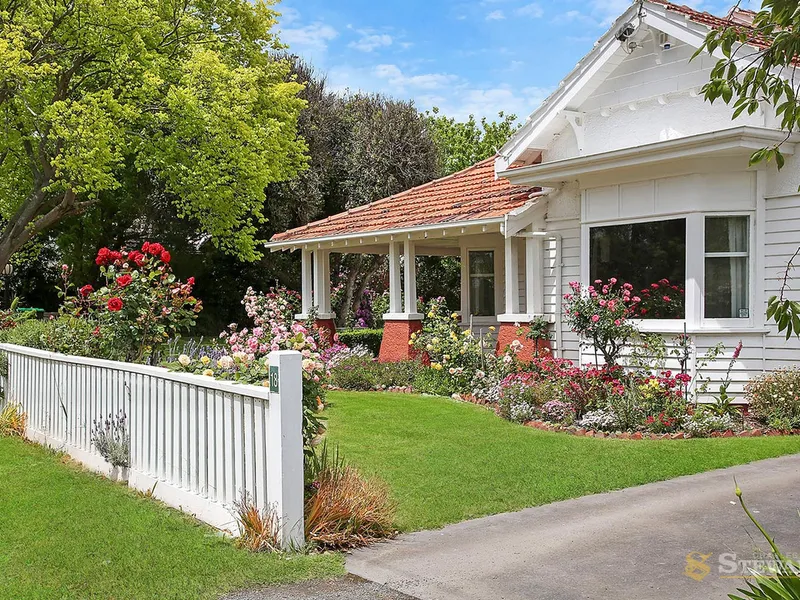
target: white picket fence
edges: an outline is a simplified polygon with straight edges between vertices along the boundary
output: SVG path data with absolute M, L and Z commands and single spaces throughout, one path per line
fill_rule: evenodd
M 303 544 L 302 356 L 293 350 L 270 353 L 270 388 L 245 385 L 143 365 L 65 355 L 20 346 L 0 344 L 0 351 L 8 356 L 7 374 L 2 380 L 6 401 L 19 402 L 28 416 L 28 438 L 65 451 L 91 468 L 119 478 L 119 470 L 111 468 L 91 445 L 92 421 L 125 412 L 130 439 L 131 467 L 122 474 L 130 486 L 142 491 L 153 490 L 154 496 L 220 529 L 237 533 L 232 505 L 246 494 L 258 507 L 275 510 L 281 521 L 281 543 L 287 548 Z

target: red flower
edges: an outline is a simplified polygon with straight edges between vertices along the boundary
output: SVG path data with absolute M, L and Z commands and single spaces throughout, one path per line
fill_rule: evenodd
M 87 284 L 80 288 L 79 291 L 80 295 L 84 298 L 88 297 L 94 290 L 93 286 L 89 284 Z
M 108 264 L 110 251 L 107 247 L 104 247 L 99 250 L 95 261 L 97 265 L 104 265 Z
M 160 256 L 161 260 L 165 263 L 169 263 L 171 259 L 171 254 L 167 251 L 165 250 L 161 252 Z
M 142 267 L 146 259 L 145 254 L 135 250 L 130 252 L 128 256 L 129 260 L 133 261 L 137 266 Z
M 146 252 L 154 256 L 159 256 L 164 250 L 163 246 L 158 243 L 150 243 Z
M 107 307 L 109 311 L 115 312 L 121 310 L 123 306 L 122 300 L 118 297 L 113 297 L 108 300 Z
M 119 286 L 124 288 L 125 287 L 130 284 L 132 280 L 132 276 L 128 274 L 125 274 L 118 277 L 117 277 L 116 281 Z
M 193 286 L 195 283 L 195 278 L 193 277 L 189 277 L 187 281 L 187 283 L 189 286 Z
M 143 253 L 147 253 L 149 250 L 150 243 L 146 241 L 146 242 L 143 243 L 141 250 Z
M 116 263 L 122 259 L 122 254 L 118 251 L 110 251 L 108 254 L 108 261 L 114 263 Z

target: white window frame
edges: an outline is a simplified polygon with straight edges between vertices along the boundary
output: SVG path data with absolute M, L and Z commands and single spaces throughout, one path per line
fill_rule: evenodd
M 752 328 L 755 324 L 754 314 L 755 308 L 755 287 L 754 283 L 756 264 L 756 245 L 755 211 L 719 211 L 702 213 L 702 259 L 699 268 L 701 275 L 701 290 L 703 291 L 700 316 L 700 325 L 702 329 L 717 329 L 722 330 L 740 328 Z M 715 257 L 724 257 L 747 256 L 748 280 L 748 296 L 749 316 L 745 318 L 705 318 L 705 264 L 708 256 Z M 748 253 L 739 252 L 705 253 L 705 223 L 706 217 L 748 217 Z
M 503 239 L 500 235 L 488 234 L 483 234 L 474 238 L 466 237 L 462 238 L 460 246 L 461 254 L 461 306 L 462 324 L 467 325 L 472 319 L 472 324 L 478 326 L 498 325 L 498 311 L 504 307 L 504 288 L 505 284 L 504 263 L 504 252 Z M 471 301 L 470 294 L 469 253 L 474 251 L 490 251 L 494 253 L 495 301 L 495 315 L 478 317 L 470 314 Z
M 584 287 L 590 285 L 590 232 L 592 228 L 680 219 L 685 219 L 686 229 L 684 319 L 638 319 L 633 321 L 642 331 L 660 333 L 682 333 L 685 329 L 689 332 L 751 330 L 755 329 L 754 309 L 755 305 L 756 233 L 756 211 L 704 211 L 678 213 L 581 223 L 581 282 Z M 750 318 L 706 319 L 704 315 L 705 257 L 705 220 L 707 216 L 717 217 L 732 216 L 749 216 L 749 242 L 748 279 L 750 311 Z
M 484 247 L 478 248 L 468 247 L 466 251 L 467 301 L 467 314 L 473 316 L 477 319 L 490 319 L 495 320 L 498 308 L 498 290 L 497 292 L 498 280 L 497 273 L 498 253 L 497 249 L 493 247 Z M 493 271 L 491 276 L 494 286 L 494 315 L 472 315 L 471 310 L 471 292 L 472 288 L 471 283 L 473 277 L 488 278 L 488 274 L 473 275 L 471 272 L 471 253 L 476 253 L 479 252 L 492 252 L 492 263 Z

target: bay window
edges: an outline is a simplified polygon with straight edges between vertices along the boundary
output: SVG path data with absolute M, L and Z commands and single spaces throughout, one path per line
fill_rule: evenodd
M 704 268 L 704 318 L 739 319 L 750 318 L 749 267 L 749 218 L 745 216 L 706 216 L 705 221 Z
M 494 251 L 488 250 L 469 251 L 468 255 L 469 283 L 469 305 L 470 313 L 475 316 L 495 316 L 495 276 Z
M 589 272 L 591 283 L 599 280 L 604 282 L 611 278 L 616 278 L 620 285 L 627 283 L 633 286 L 633 293 L 638 300 L 632 306 L 636 317 L 650 319 L 677 319 L 685 317 L 684 294 L 686 279 L 686 218 L 591 227 L 590 231 Z

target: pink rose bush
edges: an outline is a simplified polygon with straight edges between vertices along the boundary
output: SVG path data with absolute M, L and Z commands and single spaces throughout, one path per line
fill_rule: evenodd
M 185 354 L 178 356 L 177 361 L 168 364 L 172 369 L 250 384 L 268 386 L 269 364 L 268 356 L 270 352 L 282 350 L 295 350 L 302 354 L 304 420 L 304 439 L 308 450 L 321 429 L 321 420 L 317 414 L 320 407 L 324 405 L 327 371 L 320 352 L 320 341 L 318 333 L 312 326 L 294 321 L 294 314 L 298 311 L 299 295 L 284 288 L 272 288 L 268 294 L 257 293 L 252 288 L 248 288 L 242 301 L 248 316 L 252 321 L 252 326 L 241 328 L 234 322 L 219 337 L 224 347 L 215 355 L 204 354 L 195 359 Z

